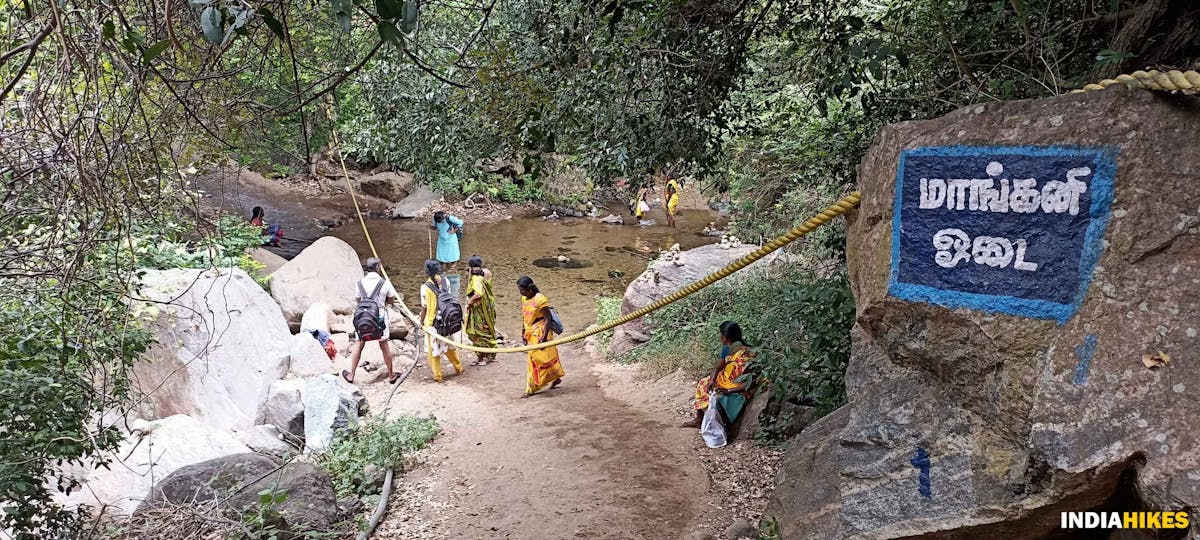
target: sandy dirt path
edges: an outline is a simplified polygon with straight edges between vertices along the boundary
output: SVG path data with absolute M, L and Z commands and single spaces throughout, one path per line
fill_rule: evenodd
M 679 538 L 685 536 L 707 507 L 708 476 L 696 455 L 696 431 L 676 428 L 680 415 L 636 402 L 646 395 L 625 400 L 621 386 L 633 383 L 635 370 L 599 363 L 579 345 L 560 349 L 567 374 L 561 387 L 523 400 L 524 355 L 506 355 L 486 367 L 468 366 L 465 374 L 434 385 L 423 362 L 392 401 L 388 414 L 434 415 L 444 432 L 422 456 L 422 462 L 402 480 L 401 492 L 392 500 L 394 506 L 377 533 L 377 538 Z M 381 407 L 391 387 L 376 384 L 365 389 L 373 407 Z

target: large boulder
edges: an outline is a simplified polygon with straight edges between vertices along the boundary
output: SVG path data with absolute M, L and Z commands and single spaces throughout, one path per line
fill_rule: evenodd
M 427 213 L 429 208 L 434 204 L 442 200 L 442 196 L 434 192 L 423 186 L 417 186 L 407 197 L 393 205 L 390 210 L 390 214 L 392 218 L 414 218 L 419 217 Z
M 278 303 L 288 321 L 297 322 L 312 304 L 320 302 L 325 303 L 336 313 L 351 313 L 355 308 L 356 286 L 363 276 L 363 268 L 356 252 L 350 245 L 339 239 L 327 236 L 319 239 L 273 274 L 271 285 L 271 294 Z
M 362 393 L 354 386 L 344 382 L 340 376 L 324 375 L 307 379 L 301 393 L 304 408 L 305 450 L 309 452 L 322 452 L 329 449 L 333 441 L 340 432 L 357 426 L 360 413 L 364 412 L 366 401 Z
M 268 387 L 268 396 L 260 409 L 256 419 L 256 424 L 265 424 L 274 425 L 282 431 L 298 438 L 303 438 L 305 433 L 304 426 L 304 403 L 301 396 L 306 383 L 304 379 L 288 379 L 274 382 Z
M 157 340 L 133 367 L 133 388 L 136 399 L 135 415 L 150 420 L 178 414 L 188 414 L 219 428 L 228 429 L 251 426 L 269 385 L 287 373 L 290 334 L 279 308 L 265 291 L 240 269 L 207 270 L 175 269 L 146 271 L 141 279 L 141 296 L 150 302 L 146 310 L 157 315 L 152 327 Z
M 413 174 L 408 172 L 399 172 L 385 171 L 373 174 L 359 180 L 359 187 L 360 191 L 369 195 L 392 202 L 398 202 L 404 200 L 413 191 L 414 183 Z
M 165 477 L 185 466 L 228 455 L 250 452 L 249 448 L 227 431 L 214 428 L 206 423 L 185 415 L 176 415 L 164 419 L 148 422 L 137 420 L 130 423 L 133 429 L 117 450 L 109 456 L 113 461 L 105 468 L 77 472 L 85 485 L 71 494 L 58 496 L 59 502 L 69 506 L 84 504 L 98 508 L 107 505 L 112 513 L 127 515 L 133 512 L 150 491 L 154 481 Z
M 337 499 L 331 480 L 321 470 L 309 463 L 299 462 L 280 463 L 270 457 L 253 453 L 242 453 L 209 460 L 180 468 L 161 480 L 137 509 L 138 513 L 149 512 L 162 508 L 201 503 L 219 499 L 220 509 L 229 516 L 236 518 L 261 509 L 260 492 L 270 491 L 283 496 L 282 501 L 274 508 L 284 520 L 288 530 L 293 532 L 326 531 L 338 521 Z
M 621 315 L 625 315 L 663 298 L 681 288 L 701 279 L 734 261 L 757 250 L 758 246 L 746 245 L 728 248 L 713 244 L 675 253 L 669 252 L 670 256 L 665 256 L 651 263 L 645 272 L 631 282 L 627 288 L 622 300 Z M 650 339 L 650 329 L 642 318 L 615 329 L 608 351 L 616 355 L 624 354 Z M 776 259 L 768 257 L 743 270 L 742 274 L 759 270 L 772 263 Z
M 860 170 L 861 208 L 849 217 L 847 255 L 858 310 L 846 379 L 848 405 L 809 428 L 790 444 L 768 512 L 780 519 L 784 538 L 1030 538 L 1055 534 L 1062 511 L 1181 510 L 1200 506 L 1200 401 L 1192 397 L 1200 385 L 1200 371 L 1188 362 L 1199 357 L 1200 263 L 1200 104 L 1195 99 L 1115 89 L 1049 99 L 974 106 L 934 120 L 890 125 L 878 135 Z M 901 202 L 897 200 L 897 177 L 904 179 Z

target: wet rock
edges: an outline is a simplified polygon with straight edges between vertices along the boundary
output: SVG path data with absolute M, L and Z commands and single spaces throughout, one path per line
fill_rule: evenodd
M 228 431 L 215 428 L 206 423 L 183 414 L 149 422 L 138 420 L 131 423 L 134 430 L 111 456 L 115 462 L 103 467 L 88 471 L 74 471 L 86 484 L 68 496 L 58 496 L 58 501 L 69 506 L 84 504 L 96 507 L 108 505 L 108 511 L 123 515 L 131 514 L 151 490 L 155 478 L 163 478 L 188 465 L 232 454 L 247 453 L 251 450 Z
M 848 221 L 847 257 L 857 307 L 851 358 L 846 374 L 848 405 L 807 428 L 790 444 L 767 515 L 779 516 L 784 538 L 936 537 L 1032 538 L 1056 535 L 1061 510 L 1176 510 L 1200 506 L 1200 437 L 1200 401 L 1185 395 L 1200 386 L 1200 372 L 1176 361 L 1150 370 L 1139 359 L 1161 350 L 1172 358 L 1200 358 L 1194 314 L 1200 311 L 1200 156 L 1193 148 L 1200 137 L 1200 104 L 1150 92 L 1117 90 L 971 107 L 934 120 L 893 125 L 882 130 L 863 162 L 859 186 L 864 202 Z M 890 288 L 893 208 L 898 155 L 902 149 L 951 145 L 1063 145 L 1108 146 L 1118 149 L 1112 207 L 1094 273 L 1075 314 L 1061 322 L 897 299 Z M 1064 254 L 1043 252 L 1040 263 L 1051 263 Z M 1033 226 L 1028 233 L 1041 236 L 1045 231 Z M 1174 174 L 1161 174 L 1165 163 Z
M 335 313 L 351 313 L 355 307 L 356 285 L 363 275 L 362 264 L 353 248 L 342 240 L 329 236 L 318 239 L 274 274 L 271 284 L 271 295 L 278 303 L 288 321 L 298 321 L 309 307 L 318 302 L 327 304 Z
M 305 381 L 301 379 L 288 379 L 273 382 L 268 389 L 268 395 L 257 416 L 257 423 L 273 425 L 282 431 L 302 440 L 305 434 L 304 423 L 304 404 L 301 397 L 301 392 L 305 385 Z
M 328 529 L 338 521 L 338 506 L 332 483 L 325 473 L 311 464 L 302 462 L 280 463 L 270 457 L 252 453 L 243 453 L 214 459 L 180 468 L 159 482 L 138 509 L 139 513 L 167 506 L 201 503 L 217 499 L 221 500 L 220 509 L 228 515 L 240 517 L 261 508 L 260 491 L 270 491 L 285 496 L 275 508 L 284 519 L 291 532 L 318 531 Z
M 428 213 L 430 207 L 442 200 L 442 196 L 434 192 L 423 186 L 417 186 L 407 197 L 393 205 L 389 211 L 392 218 L 414 218 L 422 216 Z
M 738 540 L 746 538 L 753 540 L 757 540 L 759 536 L 758 528 L 745 519 L 737 519 L 728 527 L 724 531 L 723 539 L 732 540 Z
M 134 394 L 142 397 L 135 410 L 142 419 L 153 420 L 179 414 L 187 414 L 222 429 L 250 427 L 267 394 L 267 386 L 287 373 L 290 333 L 278 306 L 263 289 L 241 270 L 205 270 L 176 269 L 146 271 L 141 280 L 141 297 L 161 303 L 147 307 L 159 313 L 153 325 L 156 341 L 133 367 Z
M 362 393 L 355 387 L 344 382 L 340 376 L 324 375 L 306 380 L 301 395 L 304 406 L 305 452 L 321 452 L 327 450 L 340 432 L 357 425 L 360 410 L 364 408 L 366 400 Z
M 609 224 L 615 224 L 620 225 L 624 223 L 623 217 L 611 214 L 607 216 L 598 220 L 602 223 Z
M 398 202 L 404 200 L 413 191 L 414 183 L 413 173 L 384 171 L 372 174 L 359 180 L 359 187 L 360 191 L 369 195 L 392 202 Z

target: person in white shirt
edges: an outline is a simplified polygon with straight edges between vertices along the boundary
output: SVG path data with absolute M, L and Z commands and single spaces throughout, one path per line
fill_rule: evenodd
M 364 294 L 372 294 L 381 280 L 384 284 L 379 289 L 374 299 L 381 308 L 381 314 L 385 327 L 381 337 L 378 341 L 388 373 L 388 382 L 394 385 L 398 378 L 393 368 L 393 359 L 389 344 L 390 338 L 388 311 L 385 307 L 398 301 L 399 296 L 391 283 L 383 277 L 382 263 L 380 259 L 372 257 L 367 260 L 365 267 L 367 272 L 356 288 L 356 299 L 360 299 L 357 290 L 368 291 Z M 360 339 L 356 342 L 351 359 L 351 366 L 349 370 L 343 370 L 341 375 L 347 382 L 354 383 L 354 378 L 366 340 Z

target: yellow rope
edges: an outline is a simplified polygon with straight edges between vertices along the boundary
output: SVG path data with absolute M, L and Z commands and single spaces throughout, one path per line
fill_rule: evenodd
M 1113 79 L 1106 79 L 1073 91 L 1070 93 L 1078 93 L 1103 89 L 1118 84 L 1151 90 L 1166 91 L 1181 91 L 1190 93 L 1200 91 L 1200 73 L 1193 70 L 1185 71 L 1173 70 L 1162 72 L 1157 70 L 1143 71 L 1138 70 L 1132 73 L 1119 75 Z
M 399 307 L 402 313 L 415 327 L 422 328 L 428 335 L 451 346 L 479 353 L 514 353 L 531 351 L 578 341 L 637 319 L 685 298 L 749 265 L 805 235 L 841 214 L 858 206 L 860 199 L 859 192 L 853 192 L 810 219 L 786 233 L 772 240 L 758 249 L 698 281 L 687 286 L 660 300 L 603 325 L 593 325 L 583 331 L 547 342 L 517 347 L 486 348 L 457 342 L 440 335 L 431 327 L 423 327 L 408 307 L 401 300 Z M 368 230 L 343 158 L 341 154 L 337 132 L 334 128 L 331 132 L 332 146 L 338 157 L 339 163 L 367 242 L 374 257 L 379 257 Z

